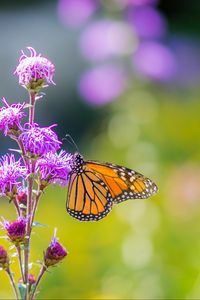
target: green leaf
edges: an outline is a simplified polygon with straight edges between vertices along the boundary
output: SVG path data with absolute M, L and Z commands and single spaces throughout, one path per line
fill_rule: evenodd
M 20 294 L 21 300 L 24 300 L 26 295 L 26 288 L 27 288 L 26 284 L 20 283 L 19 282 L 18 287 Z
M 48 225 L 40 223 L 36 221 L 34 221 L 32 225 L 34 227 L 48 227 Z

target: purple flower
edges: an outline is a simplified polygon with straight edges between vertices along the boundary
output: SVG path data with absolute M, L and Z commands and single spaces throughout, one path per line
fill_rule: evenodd
M 95 0 L 59 0 L 58 5 L 58 14 L 61 20 L 65 25 L 75 27 L 79 26 L 86 22 L 87 19 L 94 13 L 97 8 L 97 1 Z
M 12 222 L 6 221 L 3 222 L 3 226 L 4 228 L 7 232 L 7 234 L 11 242 L 12 242 L 17 246 L 22 243 L 24 243 L 25 239 L 26 231 L 26 227 L 27 219 L 20 217 L 18 219 Z
M 150 79 L 160 81 L 167 81 L 173 78 L 176 72 L 176 67 L 177 69 L 175 57 L 172 51 L 167 47 L 157 42 L 147 41 L 149 42 L 143 42 L 138 49 L 134 55 L 133 60 L 133 67 L 140 73 Z
M 58 238 L 56 236 L 56 231 L 55 229 L 55 234 L 49 246 L 44 254 L 44 263 L 47 268 L 50 266 L 54 265 L 58 263 L 62 260 L 64 259 L 64 257 L 68 255 L 68 254 L 65 248 L 58 242 Z
M 200 80 L 200 62 L 199 58 L 200 48 L 200 43 L 196 41 L 195 40 L 195 39 L 182 36 L 183 37 L 179 37 L 175 36 L 170 42 L 170 45 L 173 50 L 175 57 L 177 65 L 177 70 L 175 78 L 175 80 L 173 80 L 173 83 L 177 89 L 178 84 L 181 87 L 190 87 L 198 85 L 198 84 Z
M 92 25 L 90 24 L 83 33 L 81 37 L 81 47 L 82 53 L 87 59 L 92 60 L 101 60 L 109 57 L 116 56 L 123 56 L 132 53 L 137 44 L 136 38 L 131 28 L 127 23 L 120 21 L 105 20 L 101 20 L 93 23 Z
M 59 141 L 57 136 L 55 132 L 51 129 L 56 126 L 56 124 L 46 127 L 41 128 L 36 124 L 31 125 L 29 128 L 24 130 L 19 137 L 19 140 L 21 140 L 27 153 L 31 155 L 32 158 L 45 155 L 49 152 L 56 152 L 60 147 L 61 142 Z
M 0 268 L 5 269 L 3 270 L 8 270 L 9 264 L 9 258 L 7 252 L 3 247 L 4 246 L 0 246 Z
M 82 77 L 80 81 L 79 88 L 80 92 L 86 101 L 94 105 L 102 105 L 111 101 L 117 97 L 121 95 L 126 88 L 128 83 L 127 75 L 123 68 L 119 66 L 115 65 L 104 65 L 92 69 L 86 72 Z
M 25 217 L 26 215 L 27 199 L 27 190 L 23 188 L 20 189 L 19 188 L 16 196 L 16 198 L 17 202 L 21 211 L 23 216 Z
M 21 159 L 15 162 L 15 158 L 13 154 L 9 155 L 7 154 L 0 158 L 0 195 L 3 196 L 7 195 L 11 199 L 16 196 L 17 191 L 17 187 L 20 185 L 19 179 L 23 179 L 25 176 L 25 169 L 21 164 Z
M 41 54 L 37 54 L 34 48 L 30 47 L 26 47 L 30 52 L 30 56 L 24 55 L 26 54 L 22 51 L 21 50 L 22 54 L 19 60 L 19 64 L 14 72 L 18 77 L 19 79 L 19 84 L 26 87 L 28 89 L 37 92 L 46 84 L 55 84 L 53 80 L 53 78 L 55 71 L 55 66 L 46 58 L 41 56 Z
M 29 287 L 30 289 L 31 285 L 32 285 L 36 283 L 36 279 L 34 275 L 32 274 L 28 274 L 28 282 L 30 286 Z M 19 280 L 19 283 L 23 283 L 23 279 L 21 277 Z
M 19 133 L 21 129 L 20 121 L 25 115 L 25 113 L 21 111 L 24 107 L 24 102 L 23 104 L 17 103 L 19 104 L 14 104 L 10 105 L 8 104 L 5 98 L 3 98 L 2 101 L 5 105 L 4 107 L 0 108 L 0 130 L 4 132 L 4 136 L 5 135 L 17 136 Z
M 59 154 L 50 152 L 45 155 L 45 156 L 38 160 L 37 165 L 37 167 L 40 173 L 41 187 L 43 186 L 43 188 L 50 183 L 57 184 L 63 186 L 67 184 L 68 177 L 69 173 L 71 170 L 70 164 L 73 156 L 72 155 L 67 153 L 63 150 L 61 150 Z

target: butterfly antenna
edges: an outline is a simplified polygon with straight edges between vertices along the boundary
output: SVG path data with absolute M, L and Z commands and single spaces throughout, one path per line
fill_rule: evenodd
M 70 134 L 66 134 L 64 138 L 61 140 L 65 140 L 68 141 L 71 145 L 75 147 L 76 151 L 79 152 L 78 146 L 77 145 L 73 139 Z

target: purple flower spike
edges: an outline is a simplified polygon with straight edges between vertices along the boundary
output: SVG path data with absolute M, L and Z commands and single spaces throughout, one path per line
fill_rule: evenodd
M 3 270 L 8 270 L 9 264 L 9 260 L 7 252 L 1 245 L 0 248 L 0 268 L 5 269 Z
M 53 78 L 55 71 L 55 66 L 46 58 L 41 56 L 41 54 L 37 54 L 34 48 L 30 47 L 26 47 L 30 52 L 30 56 L 28 56 L 22 51 L 21 50 L 22 54 L 19 60 L 19 64 L 14 72 L 18 77 L 19 79 L 19 84 L 25 87 L 30 90 L 37 92 L 46 84 L 55 84 L 53 80 Z
M 21 140 L 23 144 L 26 151 L 30 154 L 32 158 L 45 155 L 49 152 L 55 152 L 60 148 L 60 144 L 62 144 L 58 139 L 57 135 L 56 134 L 51 128 L 55 127 L 57 125 L 56 124 L 46 127 L 41 128 L 36 124 L 32 124 L 34 125 L 29 128 L 24 130 L 24 132 L 19 136 L 19 140 Z
M 18 219 L 12 222 L 6 221 L 3 222 L 3 226 L 4 228 L 7 232 L 7 234 L 11 242 L 12 242 L 17 246 L 20 244 L 24 243 L 25 239 L 26 231 L 26 227 L 27 219 L 20 217 Z
M 46 267 L 52 266 L 58 263 L 62 260 L 64 259 L 64 257 L 68 255 L 68 254 L 65 248 L 58 242 L 58 238 L 56 236 L 56 230 L 55 228 L 55 233 L 51 243 L 50 244 L 46 251 L 44 255 L 44 262 Z
M 5 98 L 3 98 L 2 101 L 5 105 L 4 107 L 0 108 L 0 130 L 3 131 L 5 136 L 8 135 L 16 137 L 19 133 L 22 128 L 21 127 L 20 123 L 21 119 L 25 116 L 25 113 L 22 111 L 24 107 L 24 102 L 23 104 L 17 103 L 19 104 L 14 104 L 10 105 L 8 104 Z
M 71 166 L 70 168 L 72 158 L 73 156 L 72 155 L 67 153 L 63 150 L 61 150 L 59 154 L 55 153 L 47 153 L 47 155 L 42 158 L 38 160 L 37 166 L 40 173 L 41 184 L 41 188 L 43 188 L 50 183 L 57 184 L 61 186 L 65 186 L 67 184 L 69 172 L 71 171 Z
M 21 159 L 15 162 L 15 158 L 13 154 L 9 155 L 7 154 L 0 158 L 0 195 L 3 196 L 7 196 L 11 199 L 16 196 L 17 188 L 20 184 L 19 179 L 23 179 L 25 176 L 25 169 L 21 164 Z

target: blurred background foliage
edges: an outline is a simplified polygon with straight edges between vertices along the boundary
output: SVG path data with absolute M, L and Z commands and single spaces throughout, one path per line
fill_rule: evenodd
M 45 228 L 36 228 L 33 238 L 32 261 L 41 260 L 56 227 L 61 241 L 69 251 L 69 255 L 62 265 L 52 270 L 42 281 L 39 298 L 59 299 L 166 299 L 173 298 L 186 299 L 200 299 L 200 242 L 198 238 L 200 231 L 200 185 L 199 150 L 200 146 L 199 131 L 200 92 L 199 88 L 200 76 L 200 4 L 198 0 L 189 1 L 145 0 L 92 0 L 18 1 L 0 1 L 0 34 L 1 38 L 0 57 L 0 92 L 11 102 L 27 100 L 27 92 L 18 86 L 17 79 L 12 74 L 16 66 L 21 49 L 31 46 L 49 58 L 56 66 L 56 86 L 46 89 L 46 95 L 37 105 L 37 121 L 43 125 L 58 124 L 57 133 L 61 139 L 67 132 L 73 136 L 85 158 L 106 161 L 127 166 L 143 173 L 151 178 L 158 184 L 159 194 L 146 201 L 128 201 L 115 207 L 108 217 L 96 223 L 80 223 L 66 214 L 65 207 L 67 188 L 50 187 L 41 201 L 36 220 L 49 226 Z M 3 272 L 0 272 L 0 298 L 5 299 L 13 297 L 8 280 Z M 5 199 L 1 199 L 1 215 L 8 219 L 15 219 L 14 209 Z M 13 148 L 14 144 L 1 136 L 1 155 L 5 154 L 8 147 Z M 40 265 L 33 262 L 32 272 L 37 274 Z M 17 281 L 19 269 L 13 264 L 13 270 Z M 74 151 L 66 142 L 64 146 L 67 151 Z M 2 244 L 8 248 L 9 244 L 2 240 Z

